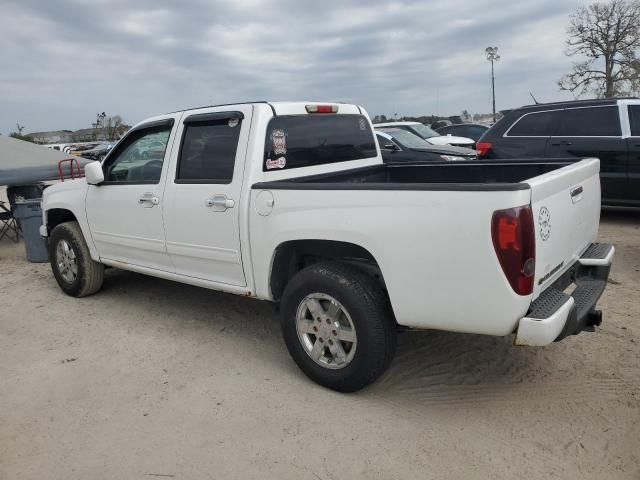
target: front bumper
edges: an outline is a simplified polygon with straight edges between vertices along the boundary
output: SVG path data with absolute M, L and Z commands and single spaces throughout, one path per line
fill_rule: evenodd
M 562 339 L 569 335 L 575 335 L 584 330 L 593 330 L 595 325 L 600 325 L 602 318 L 601 311 L 594 309 L 606 286 L 615 249 L 612 245 L 594 243 L 585 252 L 580 259 L 538 297 L 532 304 L 526 316 L 520 320 L 516 334 L 515 345 L 543 346 Z M 575 284 L 575 288 L 570 294 L 565 292 Z

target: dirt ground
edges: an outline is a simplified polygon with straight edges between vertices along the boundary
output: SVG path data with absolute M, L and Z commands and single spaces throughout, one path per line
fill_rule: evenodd
M 585 333 L 544 348 L 512 347 L 512 339 L 435 332 L 409 332 L 399 335 L 398 354 L 382 380 L 358 394 L 345 395 L 328 391 L 308 381 L 291 361 L 281 340 L 277 316 L 269 304 L 112 269 L 108 270 L 103 291 L 85 299 L 67 298 L 57 287 L 47 264 L 27 264 L 22 244 L 0 243 L 0 479 L 241 479 L 262 478 L 327 480 L 359 478 L 544 479 L 640 479 L 640 214 L 606 213 L 602 220 L 601 239 L 618 247 L 610 284 L 600 303 L 606 317 L 597 334 Z

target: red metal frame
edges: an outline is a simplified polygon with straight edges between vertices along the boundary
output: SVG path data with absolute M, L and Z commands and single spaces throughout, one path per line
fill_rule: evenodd
M 82 171 L 79 163 L 76 158 L 69 158 L 58 161 L 58 172 L 60 180 L 63 182 L 65 177 L 64 176 L 62 166 L 64 162 L 69 162 L 69 170 L 71 179 L 73 180 L 77 178 L 82 178 Z

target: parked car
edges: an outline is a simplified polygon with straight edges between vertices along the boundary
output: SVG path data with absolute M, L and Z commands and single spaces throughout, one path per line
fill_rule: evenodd
M 44 144 L 46 145 L 41 145 L 43 146 L 46 148 L 47 148 L 58 151 L 62 151 L 62 149 L 67 145 L 65 144 Z
M 538 160 L 521 161 L 447 162 L 385 166 L 380 156 L 369 117 L 357 105 L 280 102 L 263 102 L 206 107 L 157 116 L 133 127 L 103 161 L 85 165 L 86 179 L 61 182 L 44 190 L 42 236 L 47 237 L 53 274 L 63 292 L 79 298 L 100 290 L 105 265 L 278 303 L 285 343 L 294 361 L 313 381 L 342 392 L 357 390 L 379 378 L 393 358 L 398 326 L 504 336 L 515 333 L 516 345 L 545 345 L 599 324 L 603 315 L 594 307 L 606 284 L 614 250 L 610 245 L 596 244 L 600 207 L 598 159 L 568 161 Z M 167 147 L 161 159 L 142 159 L 136 146 L 157 142 Z
M 481 138 L 484 133 L 489 130 L 488 126 L 480 124 L 468 123 L 464 123 L 462 124 L 458 124 L 440 127 L 435 130 L 442 135 L 451 135 L 465 137 L 473 139 L 476 143 Z
M 112 149 L 115 144 L 113 143 L 102 143 L 91 149 L 79 152 L 81 157 L 99 161 L 103 160 L 111 149 Z
M 450 120 L 439 120 L 430 124 L 429 127 L 430 128 L 435 131 L 436 130 L 445 126 L 448 126 L 453 124 L 454 123 Z
M 98 146 L 100 144 L 97 142 L 93 142 L 91 143 L 85 143 L 76 145 L 72 147 L 69 153 L 76 156 L 83 156 L 84 152 L 85 152 L 94 148 Z
M 383 159 L 385 163 L 406 162 L 421 162 L 428 161 L 432 162 L 441 161 L 454 161 L 473 160 L 477 158 L 476 151 L 460 147 L 445 146 L 434 146 L 414 134 L 402 129 L 387 128 L 384 131 L 376 130 L 376 135 Z
M 400 128 L 411 132 L 430 143 L 434 145 L 449 145 L 469 148 L 476 143 L 473 139 L 462 137 L 457 137 L 449 135 L 442 135 L 423 124 L 416 122 L 389 122 L 385 123 L 373 124 L 376 129 L 384 130 L 386 128 Z
M 477 144 L 480 157 L 489 159 L 502 158 L 519 158 L 598 157 L 601 162 L 600 170 L 603 205 L 640 207 L 640 99 L 605 99 L 532 105 L 514 109 L 488 131 Z

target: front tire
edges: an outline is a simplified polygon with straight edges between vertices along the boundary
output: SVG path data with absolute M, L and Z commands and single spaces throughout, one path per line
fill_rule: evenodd
M 92 259 L 87 245 L 78 223 L 74 221 L 60 223 L 52 231 L 49 242 L 49 256 L 52 270 L 58 284 L 65 293 L 74 297 L 82 297 L 90 295 L 98 291 L 102 286 L 104 275 L 104 265 Z
M 353 392 L 363 388 L 376 380 L 388 367 L 395 353 L 396 339 L 396 327 L 386 295 L 382 289 L 372 277 L 351 266 L 335 262 L 323 262 L 308 267 L 297 273 L 287 285 L 281 303 L 281 325 L 284 339 L 290 354 L 296 363 L 307 376 L 321 385 L 340 392 Z

